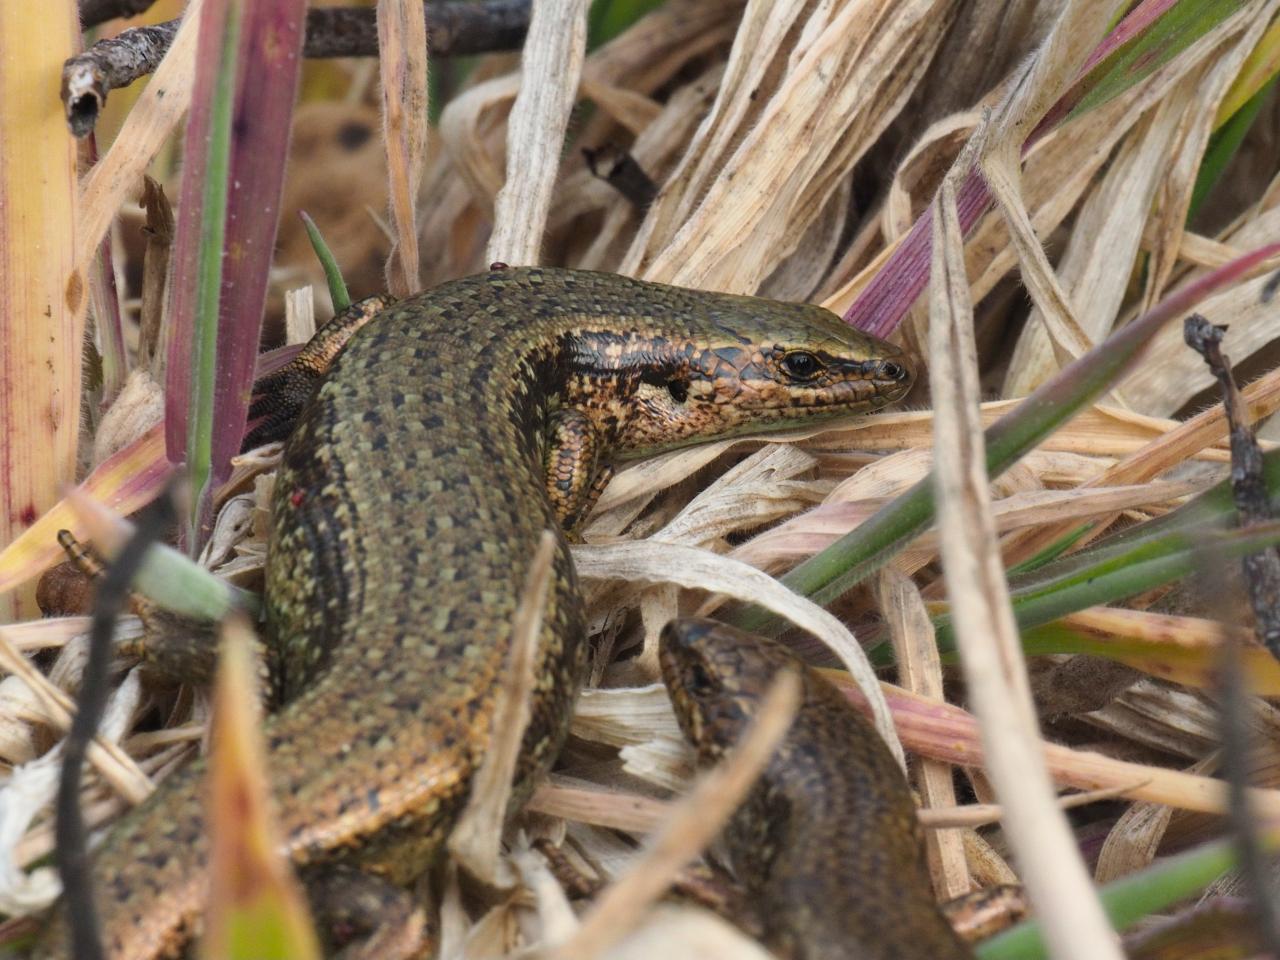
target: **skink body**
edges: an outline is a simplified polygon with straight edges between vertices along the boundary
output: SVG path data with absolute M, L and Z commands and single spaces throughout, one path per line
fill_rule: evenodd
M 923 842 L 907 780 L 873 726 L 854 710 L 835 687 L 802 663 L 780 644 L 709 620 L 676 620 L 664 629 L 660 650 L 662 669 L 680 724 L 703 762 L 714 762 L 741 737 L 778 670 L 798 669 L 802 680 L 802 701 L 786 737 L 748 797 L 725 829 L 725 844 L 735 875 L 758 910 L 766 944 L 783 960 L 970 960 L 974 954 L 961 942 L 936 904 L 924 861 Z
M 386 309 L 355 334 L 305 408 L 285 448 L 273 498 L 266 580 L 270 666 L 281 707 L 266 723 L 269 775 L 286 850 L 299 865 L 349 864 L 402 883 L 422 873 L 435 857 L 467 797 L 471 776 L 489 743 L 492 708 L 518 596 L 541 531 L 573 524 L 591 504 L 604 463 L 717 437 L 849 415 L 884 405 L 904 394 L 912 379 L 905 360 L 892 346 L 854 332 L 821 308 L 666 287 L 606 274 L 528 268 L 499 270 L 444 285 Z M 94 863 L 108 956 L 120 960 L 170 956 L 189 937 L 201 911 L 207 880 L 202 762 L 176 775 L 113 831 Z M 539 646 L 532 717 L 518 763 L 515 806 L 560 750 L 585 660 L 583 613 L 568 549 L 561 536 Z M 60 929 L 51 929 L 37 957 L 64 956 Z

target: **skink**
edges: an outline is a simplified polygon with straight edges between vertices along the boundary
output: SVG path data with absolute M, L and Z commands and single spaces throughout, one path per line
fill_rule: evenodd
M 783 960 L 970 960 L 974 954 L 961 942 L 935 902 L 924 860 L 923 842 L 907 780 L 876 731 L 831 684 L 778 643 L 705 619 L 682 619 L 667 625 L 660 640 L 660 665 L 679 723 L 703 763 L 715 762 L 741 737 L 777 671 L 789 667 L 799 670 L 804 694 L 790 729 L 756 785 L 725 828 L 725 843 L 735 876 L 758 911 L 766 945 Z
M 471 777 L 489 743 L 491 714 L 518 595 L 541 530 L 574 526 L 591 506 L 611 463 L 705 440 L 852 415 L 895 401 L 910 388 L 911 367 L 895 347 L 853 331 L 822 308 L 654 285 L 608 274 L 537 268 L 501 269 L 449 283 L 385 309 L 354 333 L 305 407 L 285 447 L 273 497 L 266 579 L 269 664 L 281 708 L 266 723 L 270 776 L 286 851 L 299 866 L 351 866 L 405 884 L 433 861 L 467 797 Z M 207 887 L 203 763 L 194 763 L 118 824 L 95 858 L 94 875 L 109 957 L 128 960 L 172 955 L 193 934 Z M 515 809 L 561 748 L 586 656 L 582 605 L 565 539 L 560 537 L 539 648 L 532 716 L 518 766 Z M 53 922 L 35 956 L 64 956 L 62 924 Z

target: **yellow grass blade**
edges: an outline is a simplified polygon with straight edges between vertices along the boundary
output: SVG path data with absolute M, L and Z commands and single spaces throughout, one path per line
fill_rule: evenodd
M 62 62 L 72 55 L 78 24 L 75 0 L 54 0 L 34 12 L 28 4 L 0 3 L 0 303 L 0 448 L 0 543 L 8 544 L 52 504 L 59 486 L 73 481 L 80 415 L 81 350 L 87 289 L 82 278 L 72 280 L 75 249 L 76 148 L 64 122 L 58 83 Z M 0 598 L 0 622 L 35 613 L 32 587 Z
M 285 855 L 281 852 L 277 829 L 271 814 L 257 699 L 252 627 L 242 618 L 231 618 L 224 624 L 218 679 L 214 694 L 213 732 L 214 746 L 210 766 L 211 879 L 202 956 L 211 960 L 236 960 L 240 958 L 318 960 L 320 952 L 302 892 Z
M 165 458 L 162 426 L 158 425 L 99 465 L 80 487 L 82 492 L 122 515 L 130 514 L 155 498 L 174 468 Z M 65 558 L 56 538 L 59 530 L 68 529 L 80 539 L 87 539 L 87 527 L 64 497 L 32 523 L 0 552 L 0 595 L 33 581 L 36 576 Z M 50 491 L 57 487 L 50 483 Z

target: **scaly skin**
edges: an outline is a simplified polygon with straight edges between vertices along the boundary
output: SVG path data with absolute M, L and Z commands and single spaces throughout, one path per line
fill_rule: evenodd
M 725 828 L 725 843 L 734 873 L 759 911 L 766 945 L 784 960 L 968 960 L 974 956 L 955 934 L 934 899 L 924 859 L 923 841 L 907 781 L 877 732 L 832 685 L 778 643 L 708 620 L 684 619 L 665 626 L 660 645 L 661 669 L 681 726 L 703 763 L 714 763 L 741 737 L 778 670 L 790 666 L 800 670 L 804 695 L 791 727 L 763 774 Z
M 601 464 L 715 437 L 845 416 L 890 403 L 908 390 L 911 373 L 895 347 L 854 332 L 821 308 L 657 286 L 606 274 L 530 268 L 495 271 L 444 285 L 385 310 L 356 333 L 303 413 L 289 440 L 275 485 L 266 584 L 272 673 L 282 708 L 266 722 L 270 775 L 286 850 L 300 866 L 341 862 L 405 883 L 428 868 L 466 800 L 470 778 L 488 744 L 495 689 L 507 656 L 512 618 L 540 532 L 582 512 Z M 136 960 L 171 954 L 189 937 L 206 888 L 203 763 L 180 773 L 117 827 L 95 859 L 94 872 L 109 957 Z M 567 547 L 561 537 L 540 640 L 532 717 L 519 762 L 514 808 L 553 761 L 563 741 L 585 658 L 583 612 Z M 65 956 L 61 922 L 54 922 L 36 956 Z M 818 355 L 819 370 L 785 355 L 798 348 Z

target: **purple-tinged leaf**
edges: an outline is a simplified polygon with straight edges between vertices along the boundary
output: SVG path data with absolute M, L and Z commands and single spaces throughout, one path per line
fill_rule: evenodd
M 211 485 L 218 485 L 230 475 L 230 458 L 238 453 L 244 432 L 258 349 L 270 267 L 278 225 L 291 120 L 297 90 L 306 5 L 305 0 L 246 0 L 243 25 L 240 33 L 239 70 L 234 106 L 226 238 L 226 253 L 219 318 L 217 380 L 215 388 Z
M 844 317 L 845 321 L 858 329 L 883 338 L 892 333 L 920 294 L 928 280 L 932 254 L 932 204 L 915 223 L 906 239 L 849 308 Z M 991 195 L 981 175 L 976 171 L 971 171 L 957 193 L 956 200 L 961 232 L 966 235 L 990 206 Z
M 229 474 L 229 458 L 237 453 L 244 428 L 257 354 L 267 279 L 278 219 L 290 122 L 296 92 L 305 0 L 208 0 L 202 11 L 196 84 L 187 137 L 188 150 L 180 204 L 176 249 L 166 417 L 166 447 L 171 460 L 186 459 L 196 497 L 188 547 L 197 550 L 208 527 L 212 489 Z

